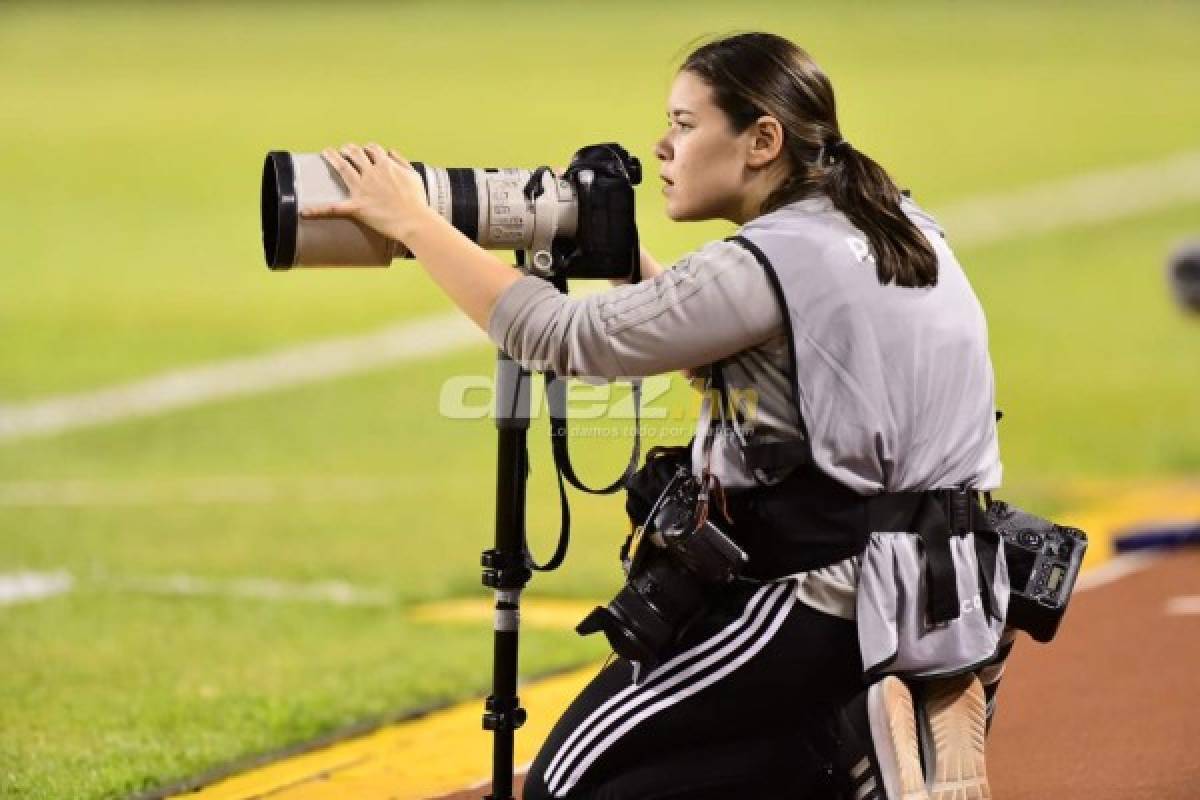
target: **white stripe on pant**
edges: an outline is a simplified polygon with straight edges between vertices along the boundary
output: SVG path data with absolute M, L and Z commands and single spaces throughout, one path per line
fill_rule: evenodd
M 752 596 L 740 617 L 729 624 L 721 632 L 700 644 L 676 656 L 649 674 L 641 686 L 630 685 L 598 707 L 591 714 L 565 741 L 546 770 L 547 781 L 551 783 L 557 780 L 560 765 L 563 759 L 577 750 L 576 744 L 583 748 L 596 735 L 594 731 L 579 743 L 579 738 L 590 731 L 599 719 L 640 689 L 644 691 L 663 681 L 663 677 L 690 660 L 694 660 L 745 628 L 749 620 L 758 612 L 771 586 L 762 587 Z
M 796 600 L 794 582 L 786 582 L 762 586 L 751 599 L 741 617 L 711 638 L 677 656 L 651 673 L 643 684 L 627 687 L 593 712 L 564 743 L 546 771 L 548 789 L 556 796 L 562 796 L 576 784 L 585 770 L 619 738 L 648 717 L 685 699 L 729 675 L 761 650 L 777 632 Z M 686 680 L 692 681 L 682 689 L 651 704 L 654 699 Z M 589 749 L 593 741 L 630 714 L 626 721 Z M 699 658 L 733 637 L 729 642 L 704 658 Z

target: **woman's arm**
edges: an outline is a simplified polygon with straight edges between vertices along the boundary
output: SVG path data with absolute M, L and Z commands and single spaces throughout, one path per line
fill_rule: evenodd
M 413 232 L 401 239 L 416 259 L 439 286 L 478 326 L 486 332 L 491 311 L 500 296 L 521 277 L 521 273 L 492 253 L 479 247 L 434 211 L 428 209 L 424 212 L 431 218 L 414 226 Z
M 747 250 L 732 242 L 714 241 L 687 256 L 652 279 L 576 298 L 563 295 L 543 280 L 530 276 L 522 277 L 499 298 L 489 321 L 489 336 L 512 357 L 535 370 L 552 370 L 558 375 L 602 378 L 645 376 L 700 366 L 759 344 L 783 331 L 782 315 L 764 270 Z

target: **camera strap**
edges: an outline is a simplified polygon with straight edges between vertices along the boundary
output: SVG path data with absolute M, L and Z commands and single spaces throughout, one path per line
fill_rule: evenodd
M 588 486 L 581 481 L 573 468 L 569 453 L 565 379 L 559 379 L 553 372 L 546 372 L 545 376 L 547 401 L 550 417 L 552 450 L 555 464 L 560 503 L 560 531 L 558 544 L 553 555 L 545 564 L 538 564 L 530 552 L 528 556 L 529 567 L 538 571 L 550 571 L 560 566 L 565 557 L 568 546 L 571 520 L 569 504 L 565 483 L 569 482 L 573 487 L 588 494 L 601 495 L 611 494 L 625 488 L 629 478 L 637 468 L 641 456 L 640 424 L 641 380 L 631 381 L 631 388 L 635 417 L 635 441 L 630 460 L 622 474 L 607 486 L 597 488 Z
M 538 564 L 526 543 L 526 559 L 529 567 L 537 571 L 551 571 L 560 566 L 565 558 L 569 543 L 571 516 L 565 483 L 569 483 L 578 490 L 592 495 L 608 495 L 626 488 L 629 478 L 637 469 L 641 455 L 640 428 L 641 379 L 631 380 L 631 393 L 635 417 L 634 444 L 630 459 L 623 473 L 609 485 L 598 488 L 587 486 L 578 476 L 571 463 L 568 440 L 567 386 L 566 380 L 548 371 L 544 373 L 547 405 L 550 419 L 552 452 L 555 464 L 560 503 L 560 533 L 554 553 L 544 564 Z M 557 276 L 548 280 L 562 293 L 567 294 L 566 278 Z

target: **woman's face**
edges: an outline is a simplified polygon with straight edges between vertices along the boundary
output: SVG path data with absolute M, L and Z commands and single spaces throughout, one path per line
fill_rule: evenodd
M 677 221 L 723 218 L 736 221 L 744 202 L 747 180 L 747 138 L 753 136 L 753 125 L 742 134 L 735 134 L 725 113 L 715 105 L 712 89 L 702 78 L 688 71 L 680 71 L 673 82 L 667 103 L 668 129 L 655 146 L 655 156 L 661 161 L 660 176 L 664 181 L 667 217 Z

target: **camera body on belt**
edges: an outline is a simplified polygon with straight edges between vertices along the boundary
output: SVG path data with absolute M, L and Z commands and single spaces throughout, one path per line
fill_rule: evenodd
M 1011 588 L 1007 622 L 1010 626 L 1028 632 L 1036 641 L 1047 642 L 1054 637 L 1064 615 L 1082 565 L 1087 545 L 1087 536 L 1082 530 L 1056 524 L 998 500 L 987 507 L 987 522 L 1003 541 Z
M 715 589 L 736 579 L 749 556 L 707 516 L 708 492 L 687 466 L 678 465 L 642 524 L 630 536 L 621 554 L 628 581 L 608 605 L 595 608 L 575 629 L 582 635 L 603 631 L 615 652 L 649 671 L 659 664 L 690 623 L 702 614 Z

